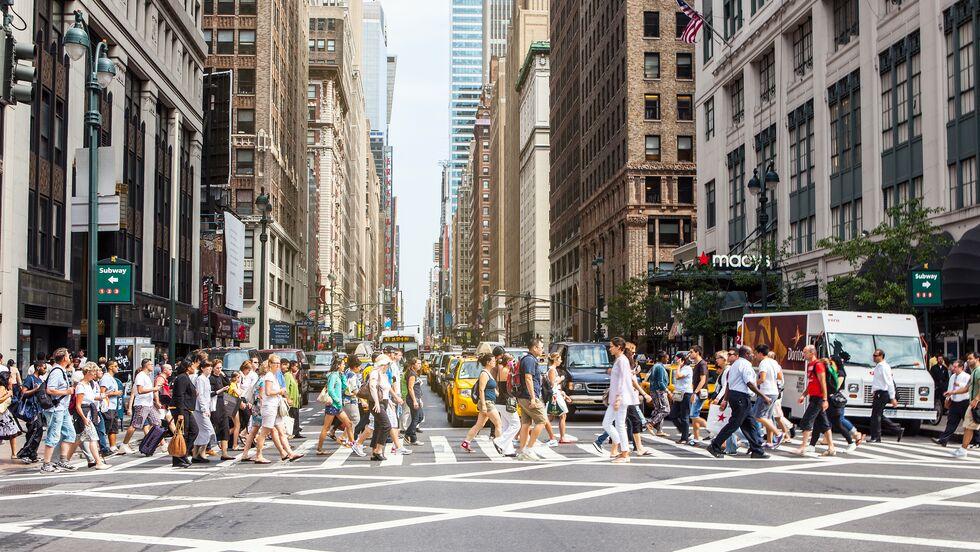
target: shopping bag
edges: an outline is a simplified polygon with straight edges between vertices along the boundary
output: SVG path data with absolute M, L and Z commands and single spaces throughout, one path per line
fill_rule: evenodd
M 717 435 L 728 422 L 732 414 L 731 408 L 727 406 L 724 410 L 721 410 L 719 405 L 712 403 L 709 408 L 707 419 L 707 428 L 711 433 L 713 435 Z

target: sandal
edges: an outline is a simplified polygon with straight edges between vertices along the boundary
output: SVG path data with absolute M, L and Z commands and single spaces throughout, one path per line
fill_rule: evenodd
M 267 465 L 272 463 L 272 462 L 266 459 L 261 459 L 263 460 L 252 460 L 255 464 L 262 465 Z
M 329 452 L 319 449 L 318 448 L 315 452 L 316 455 L 319 456 L 324 456 L 329 455 Z
M 826 457 L 832 457 L 836 456 L 837 452 L 836 450 L 825 450 L 821 455 L 821 456 Z
M 294 454 L 286 459 L 289 462 L 293 462 L 305 456 L 304 454 Z
M 234 460 L 235 458 L 230 456 L 222 455 L 220 458 L 220 460 L 225 461 Z

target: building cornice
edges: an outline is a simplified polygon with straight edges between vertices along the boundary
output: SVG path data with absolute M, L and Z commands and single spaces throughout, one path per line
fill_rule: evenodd
M 515 88 L 516 92 L 520 92 L 530 70 L 534 58 L 539 55 L 550 55 L 550 41 L 536 41 L 531 43 L 522 66 L 519 72 Z

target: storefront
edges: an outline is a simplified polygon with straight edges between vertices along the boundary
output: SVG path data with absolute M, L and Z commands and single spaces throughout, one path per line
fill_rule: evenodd
M 18 343 L 18 363 L 23 366 L 36 359 L 41 355 L 46 356 L 59 347 L 66 347 L 74 351 L 81 349 L 80 332 L 74 330 L 73 317 L 74 296 L 71 282 L 63 278 L 44 275 L 34 271 L 22 270 L 19 272 Z
M 968 352 L 976 352 L 980 347 L 980 224 L 962 234 L 962 238 L 953 244 L 943 263 L 942 272 L 943 307 L 929 312 L 932 338 L 931 350 L 942 352 L 952 358 L 961 358 Z

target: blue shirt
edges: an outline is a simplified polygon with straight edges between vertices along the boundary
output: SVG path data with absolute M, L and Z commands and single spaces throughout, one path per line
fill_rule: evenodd
M 284 375 L 282 371 L 280 371 L 276 373 L 277 380 L 281 388 L 285 388 L 286 384 Z
M 484 387 L 484 398 L 487 403 L 495 403 L 497 396 L 497 383 L 493 376 L 488 371 L 484 370 L 482 372 L 486 373 L 488 377 Z M 479 401 L 479 378 L 478 378 L 472 389 L 472 397 L 475 403 Z
M 69 385 L 65 370 L 59 366 L 55 366 L 49 373 L 47 379 L 47 388 L 50 389 L 63 391 L 68 389 Z M 71 401 L 71 397 L 64 395 L 51 395 L 51 398 L 58 403 L 54 406 L 45 412 L 68 411 Z
M 543 371 L 536 358 L 532 354 L 527 354 L 519 361 L 519 370 L 520 384 L 517 396 L 524 399 L 530 399 L 530 394 L 526 386 L 525 375 L 532 375 L 533 388 L 535 397 L 540 399 L 541 395 L 541 379 Z
M 658 362 L 652 368 L 648 379 L 651 391 L 664 391 L 668 389 L 668 378 L 666 369 L 663 364 Z
M 756 382 L 756 375 L 750 362 L 743 358 L 738 358 L 729 369 L 726 376 L 727 380 L 727 390 L 749 394 L 749 389 L 748 384 Z

